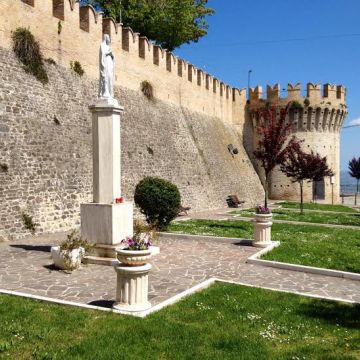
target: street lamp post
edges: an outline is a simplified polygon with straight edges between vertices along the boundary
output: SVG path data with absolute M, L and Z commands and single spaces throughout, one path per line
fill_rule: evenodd
M 252 70 L 249 70 L 248 73 L 248 97 L 250 100 L 250 81 Z

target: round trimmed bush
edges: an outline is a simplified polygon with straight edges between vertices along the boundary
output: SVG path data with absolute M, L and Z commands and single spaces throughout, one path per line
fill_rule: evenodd
M 159 229 L 164 229 L 178 214 L 181 204 L 181 198 L 180 193 L 176 185 L 166 180 L 156 177 L 146 177 L 137 184 L 135 191 L 134 199 L 136 204 L 141 210 L 141 212 L 145 215 L 146 220 L 149 224 L 158 228 Z

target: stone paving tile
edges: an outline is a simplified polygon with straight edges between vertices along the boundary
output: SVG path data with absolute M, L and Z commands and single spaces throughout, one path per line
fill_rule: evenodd
M 162 252 L 151 260 L 153 267 L 149 277 L 149 299 L 153 306 L 209 278 L 214 277 L 247 284 L 271 288 L 349 300 L 360 302 L 360 281 L 342 279 L 279 269 L 275 269 L 245 263 L 246 259 L 259 250 L 252 247 L 235 245 L 230 242 L 217 241 L 165 239 L 157 241 Z M 110 306 L 114 300 L 116 284 L 116 273 L 112 267 L 93 265 L 85 265 L 80 269 L 70 274 L 53 269 L 48 246 L 58 243 L 64 236 L 56 235 L 44 236 L 33 238 L 14 243 L 0 243 L 0 288 L 36 295 L 76 302 L 104 306 Z

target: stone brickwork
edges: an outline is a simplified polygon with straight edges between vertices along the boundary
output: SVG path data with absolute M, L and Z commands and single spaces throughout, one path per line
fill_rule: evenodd
M 260 120 L 258 110 L 268 106 L 274 106 L 278 109 L 283 108 L 292 100 L 296 106 L 289 110 L 287 121 L 292 124 L 292 134 L 303 141 L 302 147 L 304 151 L 308 152 L 312 150 L 327 158 L 328 165 L 335 173 L 332 184 L 330 178 L 324 178 L 324 200 L 328 203 L 340 201 L 340 131 L 347 115 L 347 109 L 345 96 L 346 92 L 345 87 L 328 84 L 322 85 L 308 83 L 306 89 L 306 96 L 302 96 L 300 84 L 288 84 L 288 97 L 280 97 L 280 85 L 267 86 L 267 97 L 263 99 L 261 86 L 250 90 L 250 103 L 248 109 L 248 120 L 253 126 L 253 142 L 251 150 L 255 147 L 259 140 L 255 129 Z M 275 169 L 271 175 L 269 194 L 272 199 L 281 199 L 298 200 L 300 196 L 299 184 L 291 182 L 279 169 Z M 304 188 L 304 201 L 313 201 L 313 183 L 305 183 Z M 249 144 L 244 142 L 245 146 L 249 148 Z
M 69 68 L 71 61 L 79 61 L 89 77 L 98 79 L 98 52 L 103 33 L 110 34 L 112 41 L 112 49 L 116 58 L 116 84 L 138 92 L 142 81 L 147 80 L 153 85 L 155 98 L 185 107 L 191 110 L 220 118 L 223 122 L 239 123 L 244 121 L 244 112 L 246 100 L 246 90 L 233 88 L 193 65 L 154 45 L 144 37 L 128 28 L 123 27 L 110 19 L 105 19 L 90 6 L 80 7 L 78 3 L 73 0 L 35 0 L 30 2 L 22 0 L 0 0 L 0 46 L 10 49 L 12 45 L 11 40 L 11 32 L 20 27 L 28 28 L 39 42 L 43 53 L 46 58 L 51 58 L 64 67 Z
M 0 48 L 0 163 L 8 165 L 8 171 L 0 170 L 0 238 L 4 240 L 15 239 L 29 234 L 21 219 L 23 212 L 33 217 L 34 222 L 38 223 L 37 232 L 53 232 L 67 230 L 78 227 L 80 223 L 80 203 L 92 201 L 91 113 L 88 108 L 89 102 L 96 99 L 98 83 L 85 75 L 82 79 L 76 74 L 57 65 L 46 64 L 50 82 L 44 86 L 30 75 L 26 74 L 11 51 Z M 263 191 L 260 181 L 242 145 L 241 138 L 234 125 L 221 121 L 218 117 L 210 116 L 159 100 L 149 101 L 141 92 L 117 86 L 116 96 L 125 109 L 122 121 L 122 187 L 124 196 L 131 201 L 137 181 L 148 175 L 160 176 L 176 183 L 181 191 L 183 205 L 191 206 L 193 210 L 218 208 L 226 206 L 225 197 L 234 192 L 250 206 L 263 199 Z M 232 144 L 239 149 L 239 154 L 232 157 L 227 148 L 228 144 Z

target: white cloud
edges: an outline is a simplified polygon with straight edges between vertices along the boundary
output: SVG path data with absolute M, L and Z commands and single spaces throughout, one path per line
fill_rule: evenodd
M 360 125 L 360 118 L 356 118 L 358 119 L 354 119 L 349 122 L 348 126 Z

